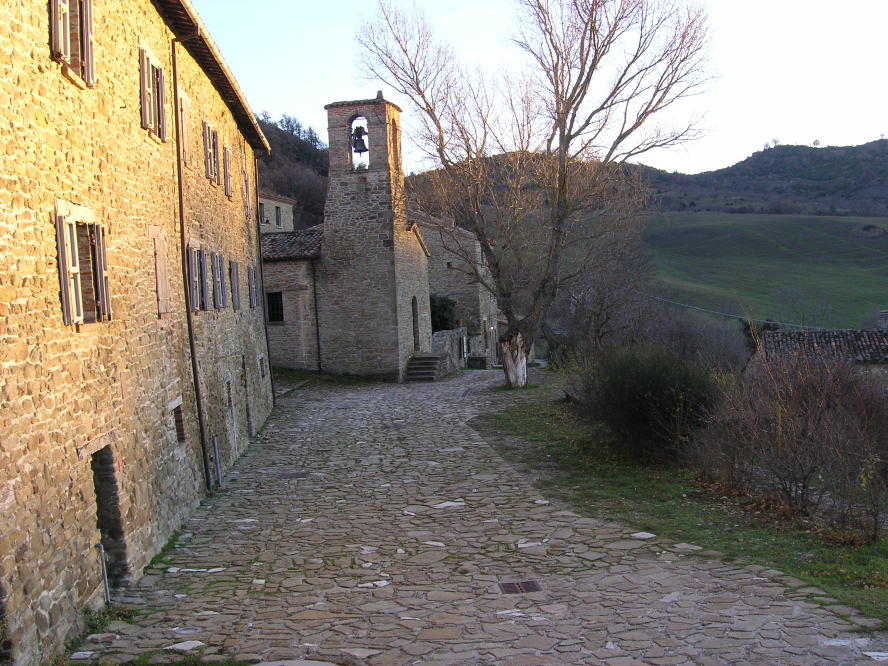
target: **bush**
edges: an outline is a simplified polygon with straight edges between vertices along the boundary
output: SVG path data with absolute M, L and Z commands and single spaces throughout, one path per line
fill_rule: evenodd
M 439 331 L 452 330 L 456 328 L 456 302 L 449 298 L 433 294 L 430 294 L 430 305 L 432 332 L 434 333 Z
M 716 382 L 708 371 L 700 365 L 681 358 L 674 353 L 661 347 L 623 347 L 601 358 L 581 380 L 582 392 L 592 418 L 607 425 L 623 451 L 634 457 L 645 459 L 676 460 L 681 458 L 692 431 L 702 424 L 709 410 L 716 405 L 718 394 Z
M 883 388 L 870 376 L 860 372 L 851 364 L 827 359 L 816 349 L 808 349 L 793 355 L 752 366 L 740 383 L 722 386 L 724 407 L 698 437 L 697 450 L 701 466 L 721 480 L 747 492 L 771 491 L 794 513 L 823 519 L 839 529 L 856 531 L 865 541 L 876 541 L 888 502 L 888 409 Z

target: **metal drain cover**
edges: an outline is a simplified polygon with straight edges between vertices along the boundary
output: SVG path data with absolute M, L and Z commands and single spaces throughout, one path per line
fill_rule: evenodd
M 498 583 L 501 592 L 506 595 L 515 594 L 520 594 L 543 591 L 538 581 L 521 581 L 519 582 L 504 582 Z

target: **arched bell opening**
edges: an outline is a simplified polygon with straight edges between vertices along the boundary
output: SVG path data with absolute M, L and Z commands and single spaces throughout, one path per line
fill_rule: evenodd
M 356 116 L 349 124 L 350 131 L 349 140 L 349 157 L 351 166 L 353 170 L 365 170 L 369 168 L 370 160 L 369 152 L 370 148 L 368 125 L 366 118 L 362 116 Z

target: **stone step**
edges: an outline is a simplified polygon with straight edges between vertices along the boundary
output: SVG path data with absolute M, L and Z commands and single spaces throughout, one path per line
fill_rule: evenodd
M 435 381 L 439 375 L 441 359 L 438 355 L 425 354 L 414 356 L 409 360 L 405 379 L 408 381 Z

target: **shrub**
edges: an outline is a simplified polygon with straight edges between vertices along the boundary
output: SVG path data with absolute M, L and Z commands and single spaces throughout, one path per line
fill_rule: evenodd
M 739 489 L 754 492 L 762 485 L 779 496 L 793 513 L 827 519 L 835 527 L 854 530 L 867 541 L 877 540 L 888 500 L 888 409 L 883 388 L 870 376 L 860 372 L 850 363 L 828 360 L 816 349 L 810 349 L 751 367 L 741 382 L 722 386 L 723 407 L 697 439 L 697 452 L 703 468 Z
M 452 330 L 456 328 L 456 302 L 448 297 L 430 294 L 430 305 L 432 332 L 448 330 Z
M 602 357 L 581 380 L 583 396 L 592 418 L 607 425 L 623 451 L 634 457 L 646 459 L 675 460 L 680 458 L 692 431 L 703 423 L 708 411 L 715 406 L 718 395 L 716 383 L 707 370 L 700 365 L 681 358 L 669 350 L 649 346 L 622 348 Z

